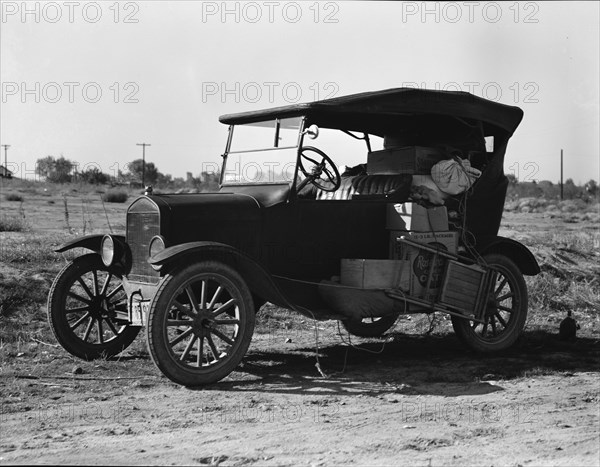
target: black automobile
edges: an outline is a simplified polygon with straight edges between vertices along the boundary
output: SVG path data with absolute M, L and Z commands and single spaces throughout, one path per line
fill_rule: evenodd
M 500 351 L 514 344 L 523 329 L 527 313 L 527 290 L 523 276 L 540 273 L 533 254 L 519 242 L 498 236 L 507 184 L 502 165 L 507 144 L 524 115 L 519 108 L 485 100 L 467 93 L 398 88 L 270 109 L 222 116 L 219 121 L 229 126 L 217 193 L 153 194 L 150 189 L 131 204 L 127 211 L 125 235 L 90 235 L 63 244 L 57 252 L 83 247 L 91 251 L 68 264 L 55 279 L 48 300 L 49 322 L 59 343 L 73 355 L 85 359 L 114 356 L 128 347 L 144 326 L 151 357 L 163 374 L 177 383 L 191 387 L 216 382 L 233 371 L 248 350 L 258 310 L 266 301 L 318 320 L 338 319 L 351 334 L 377 337 L 392 327 L 400 313 L 447 313 L 460 340 L 480 352 Z

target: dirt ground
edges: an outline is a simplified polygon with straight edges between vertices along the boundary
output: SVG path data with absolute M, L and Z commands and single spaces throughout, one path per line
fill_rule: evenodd
M 169 382 L 156 371 L 143 347 L 143 339 L 117 361 L 84 362 L 73 359 L 60 349 L 42 343 L 24 345 L 15 365 L 4 369 L 0 383 L 3 402 L 0 427 L 0 463 L 5 464 L 51 463 L 56 464 L 354 465 L 599 465 L 599 415 L 598 340 L 581 338 L 575 343 L 560 342 L 556 335 L 529 331 L 519 346 L 505 355 L 482 358 L 464 349 L 451 333 L 425 336 L 401 331 L 403 327 L 415 327 L 411 319 L 403 318 L 385 340 L 353 340 L 362 350 L 344 344 L 334 323 L 319 323 L 319 363 L 325 377 L 316 368 L 314 324 L 293 316 L 293 327 L 281 320 L 266 324 L 267 332 L 256 334 L 243 366 L 223 381 L 203 390 L 184 389 Z
M 575 343 L 558 340 L 558 316 L 546 326 L 529 325 L 517 346 L 502 355 L 482 356 L 470 352 L 457 341 L 447 320 L 441 319 L 431 334 L 427 316 L 401 316 L 393 330 L 381 339 L 349 339 L 333 322 L 317 322 L 318 351 L 315 347 L 315 323 L 267 304 L 258 315 L 257 331 L 241 367 L 224 380 L 208 388 L 193 390 L 173 385 L 155 369 L 146 350 L 143 334 L 119 359 L 85 362 L 71 357 L 53 341 L 25 340 L 0 349 L 0 464 L 50 464 L 291 465 L 574 465 L 600 465 L 600 345 L 597 314 L 593 325 L 584 323 Z M 505 225 L 514 230 L 510 236 L 529 243 L 524 216 L 509 216 Z M 22 280 L 39 280 L 40 288 L 49 287 L 52 271 L 42 272 Z M 552 220 L 539 218 L 537 228 L 552 230 Z M 33 328 L 46 326 L 42 312 L 38 321 L 28 324 Z M 5 264 L 3 270 L 7 277 L 17 273 Z M 580 267 L 582 259 L 572 257 L 573 268 Z

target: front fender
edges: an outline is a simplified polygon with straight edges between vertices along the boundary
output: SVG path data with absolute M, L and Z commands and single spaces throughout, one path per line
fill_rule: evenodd
M 252 292 L 265 300 L 283 307 L 295 309 L 294 305 L 290 302 L 279 289 L 268 272 L 255 260 L 243 252 L 229 245 L 216 242 L 200 241 L 176 245 L 165 249 L 148 259 L 149 263 L 155 266 L 163 266 L 160 272 L 174 270 L 182 265 L 192 262 L 209 260 L 222 262 L 234 268 L 243 278 Z
M 533 253 L 525 246 L 519 242 L 505 237 L 498 236 L 476 249 L 482 255 L 489 253 L 497 253 L 502 254 L 514 261 L 524 275 L 536 275 L 540 273 L 540 267 Z
M 241 254 L 241 252 L 228 245 L 216 242 L 204 241 L 198 241 L 196 242 L 189 242 L 168 247 L 148 259 L 149 263 L 155 266 L 163 266 L 171 264 L 176 260 L 180 261 L 185 256 L 190 256 L 202 252 L 223 252 Z
M 53 250 L 58 253 L 61 253 L 72 249 L 82 247 L 100 254 L 102 237 L 103 239 L 104 235 L 102 234 L 95 234 L 77 238 L 72 240 L 61 245 L 57 249 Z M 114 238 L 121 241 L 125 244 L 125 237 L 118 235 L 113 235 Z

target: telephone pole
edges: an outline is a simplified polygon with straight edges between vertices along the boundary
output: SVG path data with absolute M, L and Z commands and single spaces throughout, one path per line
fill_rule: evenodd
M 147 146 L 151 146 L 150 144 L 146 143 L 138 143 L 136 145 L 138 146 L 142 146 L 143 150 L 143 156 L 142 175 L 142 187 L 145 188 L 145 147 Z
M 4 152 L 5 156 L 4 165 L 6 173 L 8 173 L 7 162 L 7 149 L 11 146 L 7 144 L 2 144 L 4 145 L 0 145 L 4 148 Z
M 560 164 L 560 197 L 562 201 L 563 199 L 563 185 L 564 187 L 563 180 L 563 149 L 561 149 Z

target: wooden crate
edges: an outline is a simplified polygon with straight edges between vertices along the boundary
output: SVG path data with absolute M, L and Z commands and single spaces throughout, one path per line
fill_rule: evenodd
M 388 148 L 381 150 L 369 152 L 367 159 L 367 172 L 370 174 L 415 174 L 430 175 L 432 166 L 447 157 L 437 148 L 418 146 L 409 146 L 399 148 Z
M 485 303 L 486 298 L 485 293 L 485 285 L 486 271 L 482 267 L 475 265 L 466 265 L 453 260 L 449 260 L 447 265 L 446 272 L 442 285 L 439 300 L 440 304 L 450 307 L 469 315 L 476 315 L 481 306 Z

